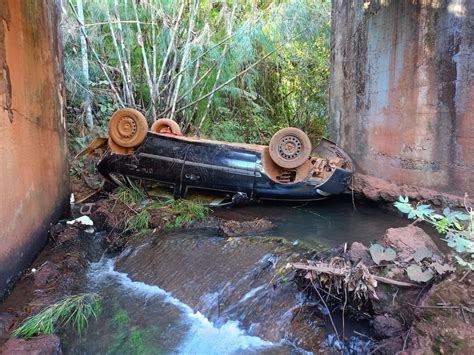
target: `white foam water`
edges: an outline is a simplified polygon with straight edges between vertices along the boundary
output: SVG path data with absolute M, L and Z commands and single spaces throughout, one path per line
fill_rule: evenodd
M 238 353 L 244 350 L 255 350 L 277 346 L 278 345 L 255 336 L 247 335 L 244 330 L 240 328 L 238 321 L 228 321 L 221 326 L 217 327 L 199 312 L 195 312 L 192 308 L 175 297 L 169 292 L 155 285 L 149 285 L 145 283 L 131 280 L 127 274 L 115 270 L 114 265 L 115 263 L 113 259 L 105 258 L 98 262 L 91 264 L 89 271 L 89 277 L 92 283 L 96 284 L 97 286 L 109 280 L 113 280 L 137 296 L 148 298 L 159 297 L 161 301 L 175 306 L 182 311 L 184 319 L 188 321 L 190 327 L 187 334 L 176 352 L 180 354 L 231 354 Z

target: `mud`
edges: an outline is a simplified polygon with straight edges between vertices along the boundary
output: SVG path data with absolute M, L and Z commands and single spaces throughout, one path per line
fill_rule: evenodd
M 356 173 L 353 178 L 353 182 L 351 188 L 354 192 L 368 199 L 378 202 L 382 202 L 391 203 L 397 200 L 399 196 L 407 196 L 411 200 L 427 202 L 435 206 L 446 207 L 446 206 L 453 207 L 464 208 L 465 204 L 474 204 L 474 196 L 463 197 L 426 188 L 404 184 L 391 182 L 377 177 Z

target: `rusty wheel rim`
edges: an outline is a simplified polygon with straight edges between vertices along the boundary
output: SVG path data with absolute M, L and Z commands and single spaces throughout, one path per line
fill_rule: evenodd
M 120 135 L 124 138 L 130 138 L 134 136 L 136 134 L 137 130 L 137 126 L 135 120 L 129 117 L 122 117 L 118 123 L 117 126 L 117 130 Z
M 281 139 L 279 146 L 278 144 L 278 150 L 281 157 L 286 160 L 292 160 L 298 157 L 301 153 L 302 148 L 302 144 L 300 140 L 296 137 L 292 136 L 287 136 Z

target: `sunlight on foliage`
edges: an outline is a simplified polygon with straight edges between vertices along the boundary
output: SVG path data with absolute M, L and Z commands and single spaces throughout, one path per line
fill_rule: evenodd
M 106 133 L 108 121 L 113 112 L 123 106 L 136 108 L 145 114 L 149 122 L 161 117 L 174 118 L 186 133 L 199 133 L 213 137 L 224 136 L 226 140 L 254 143 L 267 143 L 274 132 L 285 126 L 295 126 L 303 129 L 314 138 L 326 133 L 328 110 L 328 94 L 330 51 L 330 1 L 295 0 L 254 2 L 179 0 L 153 1 L 83 0 L 85 32 L 80 31 L 75 2 L 63 2 L 64 19 L 62 25 L 65 59 L 68 128 L 74 150 L 83 145 L 83 141 L 74 138 Z M 85 127 L 85 97 L 90 98 L 95 127 L 89 132 Z M 80 37 L 87 36 L 88 81 L 82 63 Z

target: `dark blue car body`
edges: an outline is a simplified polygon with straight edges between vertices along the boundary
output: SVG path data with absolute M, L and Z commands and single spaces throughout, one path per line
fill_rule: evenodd
M 98 164 L 98 171 L 109 180 L 117 182 L 116 175 L 156 181 L 173 188 L 175 197 L 185 197 L 192 190 L 202 190 L 223 192 L 230 195 L 239 194 L 250 200 L 270 199 L 279 200 L 305 201 L 322 199 L 330 195 L 345 192 L 352 176 L 352 163 L 348 155 L 333 143 L 325 139 L 314 149 L 312 154 L 338 160 L 340 166 L 331 166 L 327 163 L 323 176 L 315 177 L 313 163 L 308 162 L 304 167 L 309 173 L 304 177 L 305 172 L 296 170 L 290 171 L 281 171 L 269 161 L 265 146 L 247 145 L 188 138 L 171 135 L 148 132 L 144 142 L 130 154 L 107 153 Z M 276 174 L 285 174 L 291 178 L 282 179 Z M 274 172 L 272 177 L 270 171 Z

